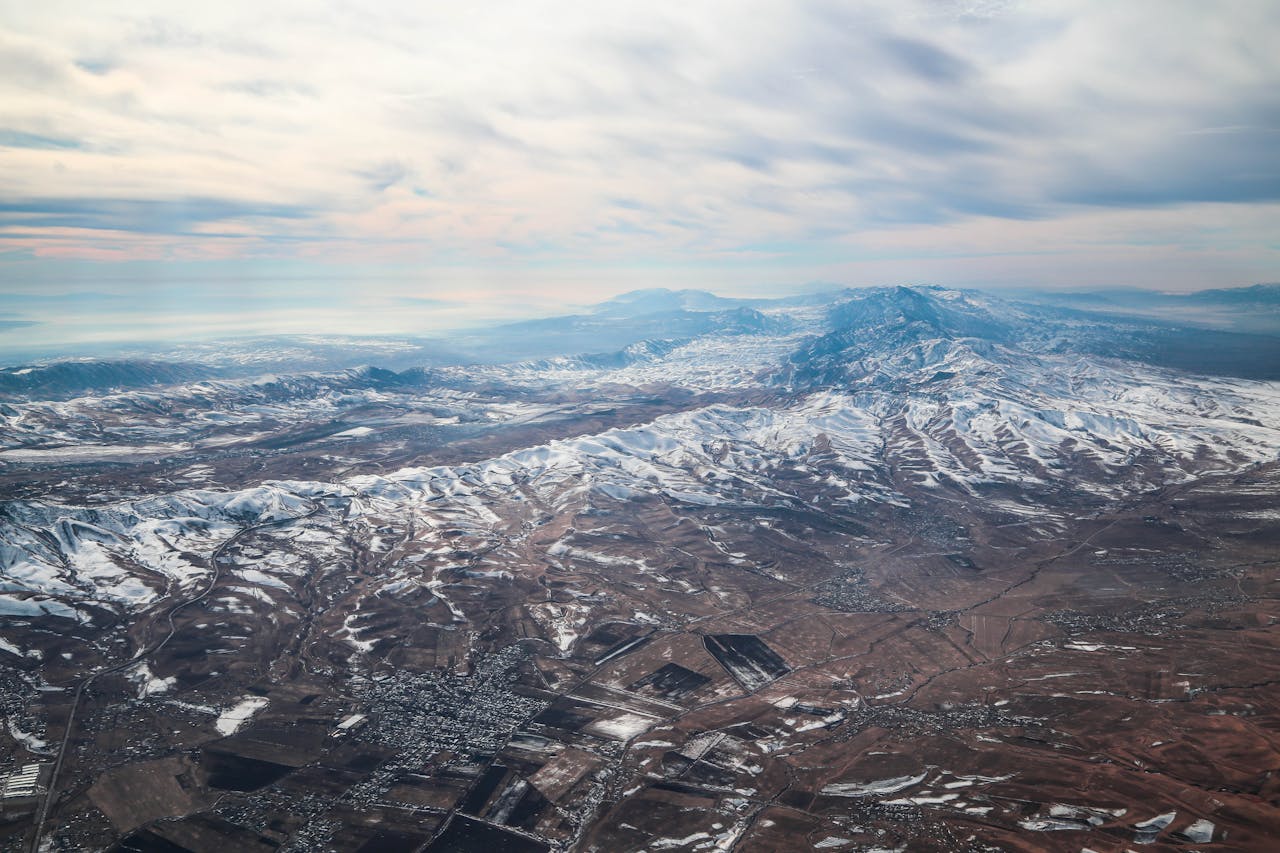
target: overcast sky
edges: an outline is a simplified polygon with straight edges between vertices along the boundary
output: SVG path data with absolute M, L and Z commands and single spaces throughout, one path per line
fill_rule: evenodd
M 189 323 L 200 332 L 298 330 L 403 331 L 594 301 L 640 286 L 698 287 L 746 295 L 784 291 L 818 281 L 852 285 L 919 282 L 964 286 L 1092 287 L 1118 284 L 1180 291 L 1280 280 L 1280 5 L 1272 0 L 969 2 L 532 2 L 82 2 L 0 0 L 0 340 L 151 336 Z

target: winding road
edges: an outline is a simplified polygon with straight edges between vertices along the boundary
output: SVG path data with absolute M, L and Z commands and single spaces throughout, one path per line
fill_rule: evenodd
M 48 815 L 58 792 L 57 783 L 74 727 L 77 711 L 84 693 L 98 677 L 122 671 L 136 665 L 165 647 L 178 632 L 174 618 L 179 612 L 205 599 L 215 588 L 220 580 L 221 570 L 220 560 L 226 550 L 244 536 L 261 529 L 284 525 L 312 517 L 322 510 L 322 505 L 311 499 L 312 508 L 308 513 L 253 524 L 242 528 L 220 544 L 210 555 L 212 574 L 209 584 L 197 595 L 172 605 L 164 616 L 169 630 L 160 640 L 139 650 L 131 658 L 93 673 L 79 683 L 74 693 L 46 792 L 40 804 L 34 828 L 28 847 L 29 853 L 38 853 Z

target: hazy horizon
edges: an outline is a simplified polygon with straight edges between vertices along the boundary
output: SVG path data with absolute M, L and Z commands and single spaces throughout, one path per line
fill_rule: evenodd
M 16 298 L 17 308 L 36 313 L 73 302 L 85 311 L 61 327 L 61 336 L 44 338 L 46 323 L 12 319 L 19 313 L 0 310 L 0 368 L 64 358 L 88 359 L 186 352 L 189 358 L 203 347 L 224 342 L 257 346 L 254 342 L 281 339 L 340 342 L 349 345 L 362 340 L 434 342 L 448 350 L 451 341 L 526 321 L 589 315 L 619 298 L 633 295 L 690 292 L 744 301 L 780 304 L 790 297 L 829 295 L 839 300 L 841 293 L 906 286 L 975 292 L 1012 300 L 1054 303 L 1054 295 L 1091 297 L 1078 302 L 1080 308 L 1203 328 L 1280 335 L 1280 307 L 1272 294 L 1241 304 L 1144 304 L 1147 295 L 1173 297 L 1221 290 L 1242 292 L 1254 287 L 1279 288 L 1277 283 L 1181 292 L 1139 288 L 1062 288 L 1053 290 L 1006 288 L 950 288 L 932 283 L 875 284 L 852 287 L 835 282 L 812 282 L 769 292 L 733 292 L 659 286 L 612 293 L 590 302 L 545 300 L 537 303 L 495 305 L 484 301 L 458 302 L 410 297 L 387 298 L 381 311 L 365 313 L 359 326 L 351 324 L 349 314 L 334 306 L 299 309 L 293 297 L 276 293 L 257 296 L 243 311 L 184 315 L 184 325 L 177 331 L 172 318 L 152 306 L 132 309 L 127 300 L 109 293 L 86 291 L 41 299 Z M 69 336 L 66 329 L 83 329 L 83 337 Z M 104 312 L 113 318 L 105 327 L 98 319 Z

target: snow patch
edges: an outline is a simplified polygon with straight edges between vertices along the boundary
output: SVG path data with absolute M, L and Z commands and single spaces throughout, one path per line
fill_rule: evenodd
M 241 728 L 256 714 L 268 705 L 268 700 L 264 697 L 248 696 L 242 698 L 236 705 L 222 711 L 215 723 L 215 727 L 222 736 L 230 736 Z

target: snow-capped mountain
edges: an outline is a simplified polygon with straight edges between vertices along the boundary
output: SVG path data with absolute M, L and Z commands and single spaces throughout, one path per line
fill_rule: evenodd
M 675 503 L 736 507 L 905 502 L 905 489 L 941 488 L 974 498 L 997 486 L 1030 512 L 1050 494 L 1103 501 L 1199 476 L 1275 461 L 1280 450 L 1280 387 L 1273 383 L 1199 376 L 1071 351 L 1070 320 L 1053 322 L 985 296 L 926 288 L 895 288 L 860 294 L 813 318 L 796 311 L 788 324 L 808 323 L 805 331 L 743 336 L 739 328 L 689 342 L 646 342 L 609 356 L 581 356 L 466 370 L 472 381 L 538 389 L 543 394 L 673 386 L 719 391 L 722 400 L 624 427 L 538 444 L 468 464 L 412 467 L 321 482 L 272 482 L 216 493 L 195 488 L 105 507 L 78 507 L 45 500 L 5 505 L 3 567 L 11 593 L 144 605 L 211 567 L 189 555 L 209 551 L 242 525 L 299 511 L 318 493 L 345 503 L 348 520 L 373 505 L 384 515 L 426 505 L 493 537 L 527 494 L 551 504 L 583 491 L 621 501 L 630 496 L 656 496 Z M 449 421 L 504 422 L 490 398 L 428 383 L 462 379 L 463 367 L 409 375 L 369 369 L 330 374 L 213 381 L 48 404 L 12 403 L 7 423 L 11 436 L 35 421 L 62 427 L 37 431 L 44 441 L 134 441 L 147 446 L 206 437 L 210 424 L 277 423 L 311 412 L 335 419 L 358 406 L 423 407 Z M 129 425 L 108 433 L 99 426 L 109 413 Z
M 242 347 L 214 371 L 123 364 L 48 370 L 72 378 L 105 369 L 105 385 L 9 385 L 0 416 L 0 752 L 50 783 L 51 849 L 87 849 L 113 838 L 131 849 L 404 850 L 509 849 L 527 852 L 730 848 L 741 838 L 760 848 L 957 850 L 1100 848 L 1161 838 L 1258 846 L 1276 819 L 1258 770 L 1278 760 L 1257 732 L 1277 703 L 1273 546 L 1280 541 L 1280 389 L 1250 338 L 925 286 L 745 302 L 694 292 L 642 292 L 578 315 L 478 332 L 456 350 L 493 345 L 489 353 L 383 367 L 379 356 L 445 349 L 382 340 L 362 368 L 330 363 L 352 344 L 271 340 L 261 363 Z M 1213 744 L 1212 761 L 1188 744 Z

